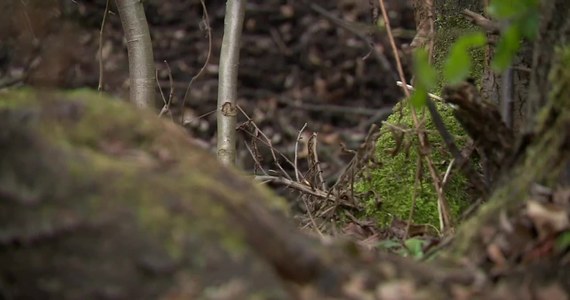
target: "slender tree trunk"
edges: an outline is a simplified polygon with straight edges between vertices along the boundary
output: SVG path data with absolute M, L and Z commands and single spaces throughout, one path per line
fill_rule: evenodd
M 120 17 L 127 44 L 129 65 L 130 91 L 130 101 L 139 107 L 144 108 L 152 107 L 155 97 L 155 70 L 153 52 L 150 34 L 142 0 L 115 0 Z
M 218 130 L 217 133 L 217 155 L 220 162 L 227 165 L 231 165 L 235 164 L 236 154 L 236 127 L 237 109 L 236 105 L 237 97 L 237 81 L 239 65 L 239 55 L 241 43 L 241 36 L 245 11 L 246 0 L 227 0 L 226 7 L 224 33 L 221 50 L 220 61 L 218 96 L 217 117 Z

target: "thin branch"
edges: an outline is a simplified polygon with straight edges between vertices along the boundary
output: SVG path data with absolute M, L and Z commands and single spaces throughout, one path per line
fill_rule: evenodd
M 493 34 L 499 34 L 500 32 L 500 27 L 497 23 L 492 21 L 480 14 L 474 12 L 468 9 L 464 9 L 462 12 L 463 15 L 470 20 L 471 20 L 471 22 L 480 27 L 486 31 Z
M 309 155 L 308 156 L 309 166 L 312 168 L 314 164 L 315 173 L 316 171 L 315 178 L 315 186 L 319 186 L 323 190 L 327 189 L 322 173 L 323 174 L 318 156 L 317 145 L 318 142 L 317 133 L 313 132 L 309 139 L 308 146 Z
M 448 181 L 451 170 L 455 162 L 455 159 L 452 159 L 447 168 L 443 178 L 442 181 L 442 187 L 444 187 Z
M 212 47 L 212 37 L 210 24 L 209 17 L 206 6 L 205 5 L 204 0 L 199 0 L 202 6 L 203 14 L 203 21 L 205 24 L 205 29 L 207 33 L 208 41 L 208 50 L 206 60 L 197 74 L 193 76 L 187 86 L 182 102 L 180 110 L 183 111 L 191 89 L 191 87 L 195 80 L 197 80 L 204 72 L 209 63 L 211 57 Z M 183 124 L 183 114 L 181 114 L 181 118 L 180 123 Z
M 164 104 L 159 114 L 159 117 L 162 117 L 163 114 L 168 112 L 171 119 L 172 121 L 173 119 L 172 112 L 170 111 L 170 107 L 174 92 L 173 81 L 173 79 L 171 69 L 167 61 L 165 59 L 164 62 L 167 68 L 168 74 L 169 79 L 170 89 L 168 100 L 166 100 L 159 80 L 158 79 L 158 73 L 156 76 L 157 84 Z
M 23 7 L 23 11 L 24 17 L 26 21 L 26 25 L 31 34 L 33 43 L 35 44 L 39 42 L 39 40 L 36 35 L 34 31 L 31 19 L 28 13 L 28 11 L 26 7 L 28 5 L 22 0 L 20 0 L 20 2 Z
M 313 10 L 321 15 L 330 21 L 334 24 L 344 29 L 353 34 L 360 39 L 370 46 L 372 52 L 379 65 L 388 73 L 395 79 L 397 79 L 388 60 L 374 45 L 365 34 L 355 29 L 344 21 L 338 18 L 320 6 L 314 3 L 310 3 L 309 7 Z
M 255 176 L 255 180 L 259 181 L 268 182 L 272 182 L 286 186 L 307 194 L 323 199 L 327 199 L 329 200 L 334 201 L 336 200 L 326 192 L 321 190 L 314 189 L 308 185 L 301 182 L 297 182 L 283 177 L 271 176 Z
M 303 202 L 305 206 L 311 223 L 315 229 L 315 230 L 319 235 L 321 239 L 324 239 L 325 237 L 321 230 L 319 228 L 314 218 L 310 208 L 305 197 L 301 197 Z
M 110 0 L 107 0 L 106 3 L 102 21 L 101 24 L 99 35 L 99 47 L 98 51 L 99 55 L 99 74 L 98 87 L 97 89 L 100 93 L 103 89 L 104 72 L 103 51 L 103 44 L 104 28 L 106 24 L 106 20 L 109 13 Z
M 304 130 L 307 126 L 307 123 L 305 123 L 299 132 L 297 137 L 295 145 L 294 162 L 294 170 L 296 179 L 299 183 L 300 179 L 299 177 L 300 173 L 298 169 L 298 145 L 301 138 L 301 136 Z
M 258 160 L 258 156 L 248 144 L 247 142 L 244 142 L 244 144 L 250 155 L 254 161 L 255 168 L 259 168 L 263 173 L 265 176 L 269 176 L 268 174 L 262 166 L 260 161 Z M 254 174 L 256 173 L 254 168 Z
M 439 101 L 443 103 L 445 103 L 443 99 L 441 97 L 431 93 L 428 93 L 428 96 L 433 99 Z M 396 83 L 398 87 L 403 87 L 403 83 L 401 81 L 397 81 Z M 415 89 L 414 87 L 408 84 L 407 87 L 409 90 L 414 91 Z
M 266 145 L 269 147 L 272 157 L 276 165 L 280 170 L 283 174 L 283 176 L 285 176 L 289 179 L 291 180 L 291 178 L 281 165 L 278 160 L 275 152 L 276 152 L 271 141 L 257 126 L 250 117 L 250 116 L 246 114 L 240 106 L 236 106 L 240 111 L 246 118 L 256 129 L 262 137 L 264 137 Z M 291 166 L 295 166 L 294 165 L 286 156 L 279 152 L 278 152 L 280 156 L 284 158 Z M 254 138 L 258 138 L 255 135 Z

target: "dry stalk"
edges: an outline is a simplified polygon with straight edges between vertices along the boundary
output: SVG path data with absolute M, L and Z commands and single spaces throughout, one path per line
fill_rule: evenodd
M 305 123 L 301 129 L 302 130 L 299 130 L 295 145 L 294 162 L 294 169 L 295 175 L 297 182 L 300 182 L 300 173 L 298 169 L 298 146 L 299 142 L 302 137 L 302 134 L 306 127 L 307 127 L 307 123 Z
M 209 63 L 211 57 L 212 47 L 212 37 L 209 17 L 207 9 L 204 0 L 200 0 L 203 12 L 203 22 L 204 26 L 203 26 L 207 33 L 208 41 L 208 51 L 206 59 L 204 63 L 198 73 L 192 77 L 190 81 L 187 86 L 182 102 L 180 109 L 183 113 L 184 108 L 190 92 L 191 87 L 195 80 L 199 78 L 204 72 Z M 182 113 L 180 123 L 183 124 L 183 118 L 184 114 Z
M 99 55 L 99 71 L 98 90 L 100 93 L 103 89 L 104 72 L 103 51 L 103 41 L 104 29 L 106 22 L 107 17 L 109 13 L 110 0 L 107 0 L 106 3 L 102 21 L 101 24 L 99 35 L 99 47 L 98 51 Z
M 256 135 L 252 135 L 250 132 L 244 131 L 247 134 L 251 135 L 255 139 L 265 144 L 269 149 L 275 164 L 287 179 L 292 180 L 292 179 L 279 162 L 278 158 L 276 153 L 292 166 L 294 167 L 294 163 L 290 161 L 287 157 L 280 152 L 275 149 L 270 139 L 260 130 L 247 113 L 238 105 L 237 107 L 240 112 L 247 118 L 247 123 L 252 125 L 256 131 Z M 264 138 L 260 139 L 258 135 Z M 242 125 L 237 128 L 241 129 Z
M 169 83 L 170 87 L 168 101 L 165 97 L 159 80 L 158 79 L 158 70 L 156 70 L 156 76 L 155 76 L 157 84 L 158 87 L 164 104 L 159 114 L 159 118 L 163 116 L 164 114 L 168 113 L 172 121 L 174 120 L 170 107 L 174 92 L 173 81 L 173 79 L 171 69 L 167 61 L 165 59 L 164 62 L 166 66 L 168 71 Z

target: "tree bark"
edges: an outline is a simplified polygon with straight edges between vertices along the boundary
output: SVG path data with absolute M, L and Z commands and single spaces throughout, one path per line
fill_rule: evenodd
M 236 158 L 236 133 L 237 111 L 237 90 L 239 63 L 239 56 L 241 45 L 241 36 L 245 12 L 246 0 L 227 0 L 224 29 L 224 35 L 221 48 L 217 112 L 217 155 L 220 162 L 227 165 L 234 165 Z
M 155 70 L 152 44 L 150 34 L 142 0 L 116 0 L 117 9 L 119 13 L 127 44 L 129 64 L 130 99 L 137 107 L 144 108 L 148 108 L 152 107 L 155 97 Z
M 542 1 L 541 12 L 541 20 L 538 37 L 534 44 L 533 63 L 533 67 L 531 73 L 531 79 L 530 92 L 527 110 L 528 115 L 531 121 L 546 103 L 549 95 L 555 84 L 557 84 L 557 80 L 552 80 L 549 77 L 555 51 L 559 47 L 566 47 L 570 42 L 570 22 L 567 11 L 570 11 L 570 2 L 562 0 L 552 0 L 548 1 Z
M 460 36 L 465 33 L 474 30 L 475 27 L 461 14 L 464 9 L 469 9 L 478 12 L 483 11 L 483 5 L 481 0 L 463 0 L 459 1 L 453 0 L 433 0 L 434 4 L 435 23 L 434 44 L 433 54 L 434 58 L 434 63 L 441 68 L 449 50 L 454 41 Z M 475 76 L 482 71 L 481 65 L 482 61 L 482 57 L 474 57 L 475 63 Z M 415 0 L 422 3 L 424 0 Z

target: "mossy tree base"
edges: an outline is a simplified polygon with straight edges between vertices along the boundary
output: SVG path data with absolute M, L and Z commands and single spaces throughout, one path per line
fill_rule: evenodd
M 374 166 L 369 170 L 363 171 L 370 174 L 357 185 L 359 191 L 367 192 L 374 191 L 375 196 L 380 198 L 380 205 L 377 205 L 377 199 L 365 199 L 365 210 L 366 216 L 375 219 L 382 226 L 389 226 L 393 220 L 408 221 L 412 209 L 411 222 L 417 224 L 428 224 L 437 231 L 439 224 L 437 201 L 437 196 L 432 179 L 429 175 L 424 159 L 417 159 L 428 154 L 436 164 L 435 168 L 439 174 L 445 174 L 453 158 L 446 148 L 446 146 L 431 119 L 428 112 L 420 113 L 425 125 L 425 136 L 430 146 L 429 152 L 420 154 L 420 146 L 411 116 L 409 102 L 399 104 L 383 126 L 377 144 L 377 160 L 380 166 Z M 453 221 L 458 221 L 462 211 L 471 204 L 467 180 L 458 169 L 454 167 L 444 188 L 444 193 L 450 205 Z M 436 103 L 450 133 L 454 136 L 459 146 L 463 146 L 467 140 L 464 131 L 454 117 L 452 109 L 441 103 Z M 416 186 L 416 178 L 420 179 Z

